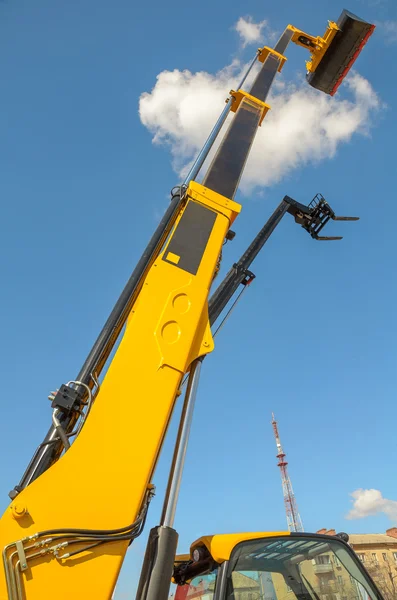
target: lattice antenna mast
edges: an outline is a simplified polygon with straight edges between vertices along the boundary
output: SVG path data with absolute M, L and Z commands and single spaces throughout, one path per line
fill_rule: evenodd
M 290 478 L 289 477 L 287 467 L 286 455 L 283 450 L 278 431 L 277 423 L 275 419 L 274 413 L 272 413 L 272 425 L 276 441 L 277 450 L 278 466 L 281 472 L 282 484 L 288 529 L 290 531 L 303 531 L 303 526 L 297 505 Z

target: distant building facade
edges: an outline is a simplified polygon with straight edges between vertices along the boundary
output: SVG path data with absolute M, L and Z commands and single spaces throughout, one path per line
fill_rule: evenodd
M 377 585 L 386 600 L 397 600 L 397 526 L 389 529 L 383 534 L 349 534 L 349 542 L 359 558 Z M 321 533 L 325 532 L 321 529 Z

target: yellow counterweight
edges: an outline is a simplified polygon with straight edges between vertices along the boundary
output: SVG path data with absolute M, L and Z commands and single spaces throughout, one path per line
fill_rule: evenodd
M 47 530 L 73 528 L 94 530 L 115 529 L 129 525 L 137 518 L 149 486 L 182 379 L 193 360 L 213 350 L 213 342 L 209 326 L 207 304 L 209 292 L 225 237 L 231 224 L 241 209 L 240 205 L 192 181 L 184 205 L 164 250 L 153 264 L 130 314 L 124 334 L 105 376 L 83 429 L 68 451 L 51 467 L 17 496 L 0 521 L 0 544 L 7 567 L 5 571 L 1 569 L 0 600 L 25 598 L 29 600 L 110 600 L 129 541 L 106 543 L 67 558 L 61 557 L 78 549 L 78 545 L 56 549 L 50 534 L 16 544 L 21 539 Z

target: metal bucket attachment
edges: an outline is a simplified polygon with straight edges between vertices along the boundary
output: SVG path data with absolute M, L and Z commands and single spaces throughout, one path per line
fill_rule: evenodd
M 337 23 L 339 30 L 334 37 L 315 71 L 307 74 L 307 81 L 311 86 L 332 96 L 335 94 L 339 86 L 349 71 L 368 39 L 375 29 L 375 25 L 371 24 L 344 10 L 338 20 Z

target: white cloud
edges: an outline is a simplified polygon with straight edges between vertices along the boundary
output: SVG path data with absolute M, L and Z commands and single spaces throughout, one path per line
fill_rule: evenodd
M 380 100 L 368 81 L 357 73 L 351 73 L 338 96 L 332 98 L 311 88 L 306 82 L 286 83 L 279 79 L 275 83 L 274 90 L 269 100 L 272 109 L 259 129 L 240 185 L 243 193 L 275 184 L 292 170 L 310 163 L 314 163 L 334 156 L 340 144 L 348 142 L 354 134 L 367 135 L 370 129 L 372 116 L 381 106 Z M 167 145 L 171 152 L 173 168 L 181 178 L 207 137 L 223 107 L 228 91 L 235 86 L 246 66 L 235 60 L 232 64 L 215 74 L 175 70 L 160 72 L 152 92 L 140 95 L 139 112 L 142 123 L 153 133 L 153 143 Z
M 235 31 L 239 34 L 243 48 L 250 44 L 259 42 L 263 36 L 262 31 L 267 28 L 267 37 L 271 39 L 275 36 L 270 30 L 268 26 L 268 22 L 265 20 L 255 23 L 251 16 L 246 17 L 240 17 L 234 27 Z
M 384 513 L 389 518 L 392 523 L 397 523 L 397 501 L 384 498 L 379 490 L 373 489 L 358 489 L 350 494 L 354 500 L 352 509 L 351 509 L 346 518 L 349 519 L 358 519 L 363 518 L 380 513 Z
M 385 42 L 388 44 L 393 44 L 397 43 L 397 20 L 386 20 L 388 21 L 378 22 L 376 26 L 380 29 L 383 34 Z
M 139 113 L 141 121 L 153 134 L 153 143 L 158 144 L 167 144 L 171 150 L 174 170 L 180 174 L 204 142 L 223 108 L 225 99 L 230 88 L 235 84 L 241 70 L 241 63 L 236 60 L 230 65 L 214 75 L 204 72 L 192 73 L 187 70 L 162 71 L 157 77 L 157 81 L 152 91 L 141 95 L 139 103 Z

